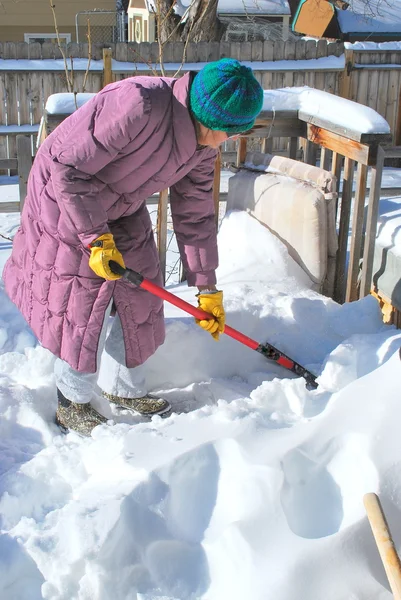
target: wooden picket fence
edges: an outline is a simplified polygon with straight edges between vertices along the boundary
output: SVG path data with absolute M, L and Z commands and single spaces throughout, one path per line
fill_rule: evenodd
M 344 50 L 344 44 L 340 42 L 328 43 L 322 40 L 231 43 L 229 42 L 188 44 L 182 72 L 188 71 L 194 63 L 205 62 L 227 56 L 254 63 L 254 74 L 265 90 L 287 87 L 307 86 L 349 98 L 374 109 L 389 122 L 396 145 L 401 143 L 401 122 L 398 109 L 400 101 L 401 73 L 401 50 Z M 16 134 L 30 132 L 34 140 L 48 95 L 67 91 L 66 79 L 58 47 L 51 43 L 0 42 L 0 158 L 16 158 Z M 109 81 L 123 79 L 132 75 L 153 73 L 157 67 L 159 48 L 157 43 L 116 43 L 105 52 L 103 46 L 93 45 L 91 68 L 87 77 L 86 92 L 97 92 Z M 87 61 L 76 61 L 88 58 L 88 44 L 73 44 L 68 45 L 67 54 L 75 59 L 74 78 L 76 91 L 82 91 Z M 163 56 L 166 73 L 173 75 L 182 62 L 184 43 L 172 43 L 165 46 Z M 283 140 L 275 140 L 273 151 L 283 150 Z M 38 61 L 47 60 L 45 68 Z M 295 69 L 293 60 L 299 62 Z M 104 55 L 108 59 L 103 63 Z

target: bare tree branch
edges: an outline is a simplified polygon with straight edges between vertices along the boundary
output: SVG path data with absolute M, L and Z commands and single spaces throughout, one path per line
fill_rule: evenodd
M 56 34 L 57 42 L 58 47 L 63 58 L 66 77 L 67 82 L 67 86 L 68 92 L 73 92 L 73 76 L 71 80 L 69 71 L 65 52 L 62 48 L 61 43 L 58 27 L 56 15 L 55 10 L 55 6 L 52 2 L 52 0 L 49 0 L 50 7 L 53 15 L 54 25 Z

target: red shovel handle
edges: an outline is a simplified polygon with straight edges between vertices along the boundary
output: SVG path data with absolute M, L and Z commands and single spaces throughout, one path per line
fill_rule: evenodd
M 165 289 L 146 279 L 140 274 L 135 271 L 123 267 L 114 261 L 110 261 L 109 266 L 113 273 L 120 275 L 131 283 L 174 305 L 190 314 L 195 318 L 201 320 L 215 318 L 211 314 L 203 311 L 169 292 Z M 224 333 L 252 349 L 255 350 L 259 347 L 259 343 L 231 327 L 226 325 L 224 331 Z
M 201 310 L 164 289 L 144 278 L 140 285 L 140 287 L 178 307 L 179 308 L 190 314 L 195 318 L 201 320 L 215 318 L 211 314 Z M 247 336 L 231 327 L 226 324 L 224 331 L 224 333 L 249 347 L 254 350 L 258 349 L 259 343 L 253 340 Z

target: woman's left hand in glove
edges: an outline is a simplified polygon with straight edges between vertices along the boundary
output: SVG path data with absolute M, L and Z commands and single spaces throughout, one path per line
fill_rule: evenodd
M 215 318 L 201 320 L 195 319 L 196 323 L 205 330 L 209 332 L 217 342 L 219 339 L 219 335 L 224 332 L 225 320 L 225 313 L 223 305 L 223 291 L 215 291 L 206 293 L 204 292 L 197 293 L 198 303 L 198 308 L 212 315 Z

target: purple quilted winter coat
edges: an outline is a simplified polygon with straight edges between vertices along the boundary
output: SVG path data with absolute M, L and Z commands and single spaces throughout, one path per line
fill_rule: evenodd
M 39 148 L 28 182 L 28 193 L 22 215 L 21 225 L 14 239 L 12 254 L 4 269 L 4 280 L 7 293 L 20 310 L 43 346 L 81 372 L 95 372 L 98 342 L 106 308 L 113 297 L 123 327 L 127 367 L 133 367 L 144 362 L 165 339 L 162 302 L 151 294 L 121 281 L 105 281 L 94 274 L 88 266 L 89 253 L 88 244 L 102 234 L 111 231 L 127 266 L 160 285 L 162 281 L 146 200 L 153 193 L 169 187 L 174 226 L 189 285 L 214 284 L 217 264 L 217 249 L 212 190 L 215 149 L 197 149 L 196 133 L 187 106 L 191 74 L 178 78 L 133 77 L 108 86 L 58 126 Z

